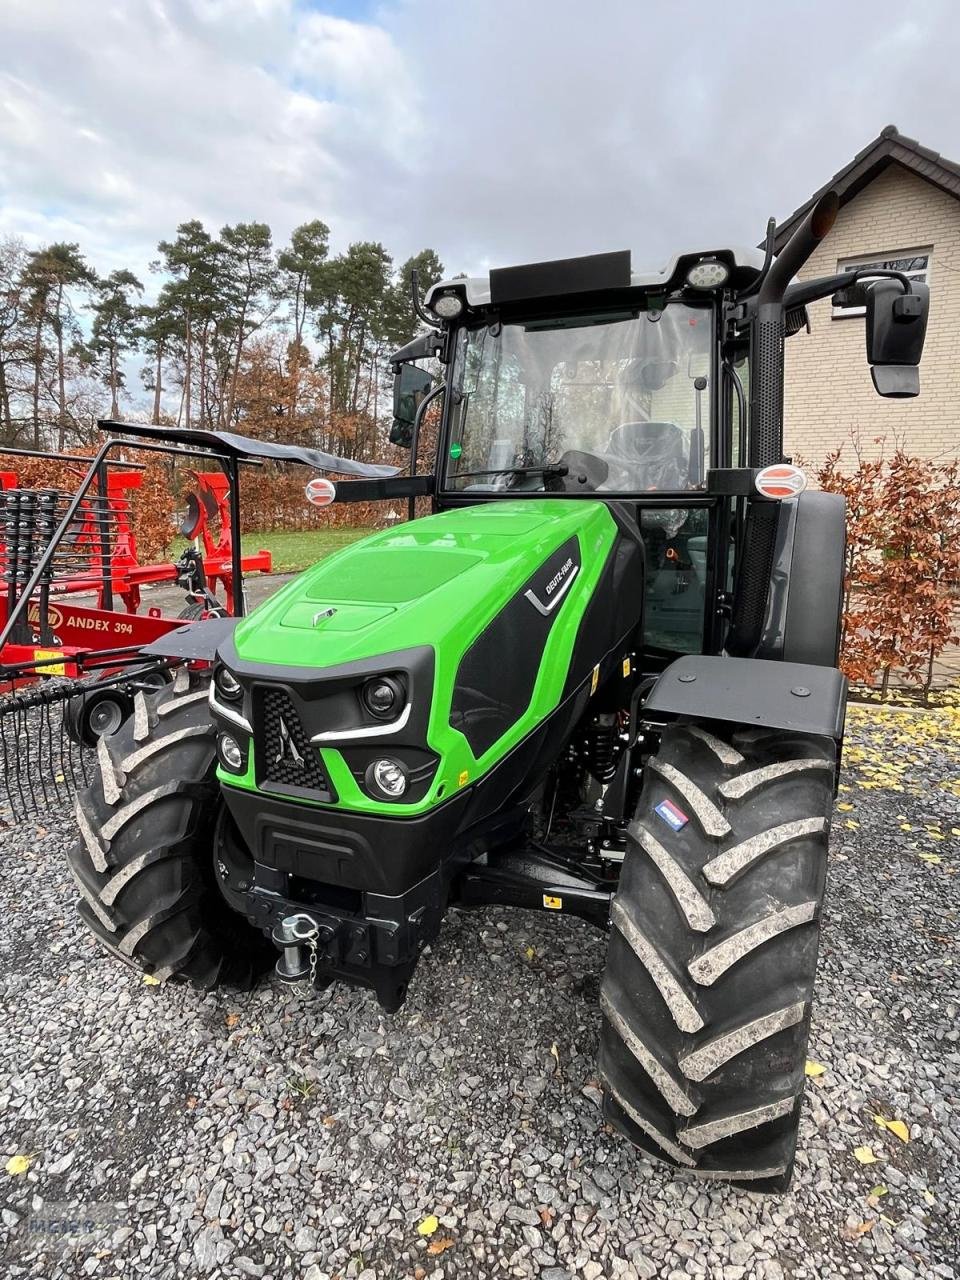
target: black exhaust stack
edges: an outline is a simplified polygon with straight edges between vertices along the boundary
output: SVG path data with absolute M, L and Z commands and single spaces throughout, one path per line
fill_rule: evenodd
M 763 275 L 755 297 L 747 305 L 752 316 L 749 435 L 749 466 L 761 468 L 783 461 L 784 340 L 785 333 L 783 297 L 790 282 L 834 224 L 839 207 L 838 195 L 831 189 L 817 201 Z M 756 655 L 763 633 L 780 510 L 779 502 L 756 496 L 748 500 L 742 542 L 739 549 L 730 626 L 725 641 L 726 652 L 737 657 Z
M 788 285 L 832 227 L 839 209 L 839 200 L 836 192 L 832 190 L 824 194 L 811 209 L 766 272 L 756 296 L 751 347 L 750 466 L 763 467 L 782 461 L 783 451 L 784 294 Z

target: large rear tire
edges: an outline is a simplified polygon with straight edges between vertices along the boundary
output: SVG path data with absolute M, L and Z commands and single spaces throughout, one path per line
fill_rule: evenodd
M 215 731 L 207 709 L 207 679 L 188 678 L 184 670 L 174 684 L 156 692 L 137 693 L 133 713 L 115 733 L 98 741 L 98 777 L 77 799 L 77 817 L 81 839 L 67 854 L 69 868 L 80 891 L 79 914 L 92 933 L 113 955 L 159 980 L 181 979 L 205 990 L 224 985 L 247 990 L 275 956 L 272 946 L 248 921 L 230 908 L 217 887 L 214 866 L 214 827 L 221 803 L 215 771 Z
M 648 767 L 612 911 L 611 937 L 601 995 L 603 1014 L 600 1060 L 606 1118 L 647 1154 L 690 1173 L 760 1191 L 786 1191 L 793 1172 L 816 963 L 836 756 L 832 740 L 782 732 L 684 723 L 668 727 Z

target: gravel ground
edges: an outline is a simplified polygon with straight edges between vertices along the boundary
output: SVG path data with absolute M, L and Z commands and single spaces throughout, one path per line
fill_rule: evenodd
M 795 1190 L 774 1199 L 669 1176 L 638 1157 L 601 1124 L 595 1075 L 603 939 L 581 922 L 495 910 L 451 915 L 417 972 L 405 1009 L 386 1018 L 371 995 L 337 987 L 315 997 L 271 984 L 244 997 L 149 985 L 101 952 L 79 927 L 61 853 L 73 827 L 62 811 L 0 835 L 0 954 L 0 1158 L 30 1156 L 26 1173 L 0 1172 L 0 1256 L 4 1277 L 168 1277 L 391 1280 L 395 1277 L 717 1277 L 954 1277 L 958 1267 L 960 1032 L 956 953 L 960 812 L 960 708 L 924 714 L 853 709 L 831 857 L 831 876 L 811 1056 L 827 1070 L 808 1083 Z M 875 1114 L 909 1124 L 909 1144 L 874 1122 Z M 432 1236 L 417 1233 L 430 1215 L 439 1220 Z

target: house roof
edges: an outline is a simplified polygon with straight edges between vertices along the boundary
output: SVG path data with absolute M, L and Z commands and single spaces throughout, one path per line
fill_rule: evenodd
M 839 195 L 841 208 L 892 164 L 898 164 L 960 200 L 960 166 L 917 142 L 900 134 L 895 125 L 889 125 L 861 151 L 786 219 L 777 226 L 775 248 L 778 253 L 798 223 L 821 196 L 831 188 Z

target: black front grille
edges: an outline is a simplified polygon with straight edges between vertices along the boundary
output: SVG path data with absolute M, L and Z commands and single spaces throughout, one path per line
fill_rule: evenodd
M 258 763 L 258 782 L 310 790 L 318 793 L 318 798 L 332 799 L 329 783 L 321 766 L 318 750 L 309 741 L 289 695 L 283 689 L 267 688 L 259 691 L 259 712 L 256 739 L 256 756 Z

